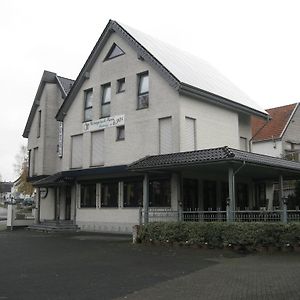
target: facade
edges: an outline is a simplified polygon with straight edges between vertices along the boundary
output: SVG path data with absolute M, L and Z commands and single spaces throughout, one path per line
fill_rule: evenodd
M 266 121 L 253 117 L 252 120 L 252 151 L 258 153 L 286 159 L 299 162 L 300 160 L 300 113 L 299 102 L 266 110 L 270 116 L 270 120 Z M 277 203 L 278 201 L 278 191 L 279 193 L 278 183 L 269 182 L 267 185 L 267 192 L 270 206 L 273 206 L 274 198 Z M 284 194 L 287 198 L 290 195 L 294 195 L 295 185 L 295 181 L 284 181 Z M 299 208 L 299 204 L 296 203 L 292 208 Z
M 110 20 L 74 82 L 50 72 L 44 72 L 23 136 L 28 138 L 28 146 L 30 154 L 30 171 L 29 178 L 38 189 L 37 198 L 39 213 L 37 222 L 51 220 L 72 222 L 84 230 L 128 233 L 142 220 L 149 221 L 149 211 L 162 210 L 168 214 L 184 209 L 186 211 L 226 212 L 227 206 L 233 211 L 254 207 L 257 183 L 276 171 L 276 176 L 298 176 L 300 169 L 298 164 L 282 165 L 282 160 L 267 163 L 258 156 L 241 160 L 231 149 L 238 149 L 239 153 L 248 153 L 252 138 L 251 127 L 251 116 L 268 119 L 268 114 L 208 64 L 188 54 L 129 27 Z M 147 159 L 159 158 L 159 162 L 167 160 L 176 154 L 187 163 L 179 162 L 161 168 L 160 164 L 143 167 L 136 164 Z M 258 178 L 254 166 L 264 164 L 269 168 L 261 168 Z M 191 166 L 189 153 L 195 153 L 195 158 Z

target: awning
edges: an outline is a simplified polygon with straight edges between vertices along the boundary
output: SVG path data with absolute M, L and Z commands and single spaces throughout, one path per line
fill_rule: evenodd
M 120 176 L 120 175 L 128 173 L 127 165 L 117 165 L 119 166 L 104 167 L 94 168 L 82 169 L 66 171 L 59 172 L 40 180 L 33 183 L 34 186 L 39 187 L 47 187 L 63 185 L 68 185 L 72 184 L 75 180 L 92 178 L 106 177 L 116 175 Z
M 184 169 L 196 168 L 205 171 L 223 172 L 227 172 L 227 166 L 235 166 L 238 168 L 243 165 L 243 169 L 239 173 L 246 176 L 259 179 L 269 179 L 278 178 L 279 174 L 283 176 L 287 179 L 296 179 L 300 178 L 300 163 L 270 156 L 243 151 L 224 146 L 224 147 L 184 152 L 180 152 L 161 155 L 148 156 L 135 162 L 128 166 L 128 170 L 143 172 Z

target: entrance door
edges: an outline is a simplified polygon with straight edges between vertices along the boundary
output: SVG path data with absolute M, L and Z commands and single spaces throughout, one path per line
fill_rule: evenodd
M 199 209 L 198 200 L 198 180 L 196 179 L 184 179 L 183 182 L 183 209 L 184 211 L 197 210 Z
M 71 188 L 70 186 L 66 186 L 65 193 L 65 220 L 71 220 Z

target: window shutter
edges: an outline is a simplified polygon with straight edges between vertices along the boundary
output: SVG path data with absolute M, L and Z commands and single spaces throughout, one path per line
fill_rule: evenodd
M 92 145 L 91 162 L 92 166 L 103 165 L 104 163 L 104 131 L 98 131 L 96 132 L 92 132 Z
M 185 125 L 184 144 L 183 151 L 191 151 L 196 150 L 196 142 L 195 133 L 196 135 L 195 119 L 190 118 L 186 117 L 185 120 Z
M 170 117 L 168 118 L 164 118 L 159 120 L 159 150 L 160 154 L 172 153 L 172 128 L 172 118 Z
M 82 139 L 82 135 L 72 136 L 72 141 L 71 166 L 73 168 L 78 168 L 82 167 L 83 149 Z

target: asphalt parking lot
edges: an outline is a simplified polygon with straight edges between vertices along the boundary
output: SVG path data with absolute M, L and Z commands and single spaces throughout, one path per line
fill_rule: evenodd
M 0 232 L 0 299 L 273 299 L 300 299 L 300 255 L 292 253 L 249 255 L 242 255 L 231 252 L 180 248 L 171 248 L 156 246 L 132 245 L 129 237 L 83 233 L 63 234 L 30 232 L 22 230 Z

